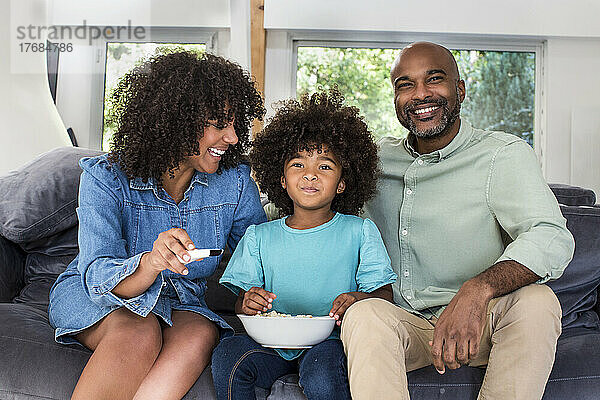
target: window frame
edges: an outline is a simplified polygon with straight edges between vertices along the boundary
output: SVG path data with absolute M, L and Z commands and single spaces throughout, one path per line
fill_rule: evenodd
M 104 107 L 107 43 L 170 43 L 193 44 L 205 44 L 207 52 L 214 53 L 218 53 L 220 41 L 224 33 L 228 33 L 230 29 L 166 27 L 145 27 L 147 35 L 144 39 L 109 40 L 102 38 L 97 39 L 92 43 L 94 58 L 94 62 L 92 84 L 92 94 L 90 116 L 90 132 L 95 132 L 90 135 L 90 139 L 89 148 L 102 149 L 104 123 Z
M 535 37 L 524 37 L 448 34 L 427 34 L 417 35 L 412 33 L 394 32 L 316 31 L 280 30 L 269 30 L 267 34 L 265 101 L 269 117 L 274 112 L 271 104 L 286 98 L 296 97 L 297 61 L 298 47 L 306 46 L 327 47 L 384 48 L 395 48 L 400 49 L 410 43 L 423 40 L 438 43 L 450 49 L 465 50 L 530 52 L 535 53 L 535 59 L 534 128 L 534 149 L 545 176 L 546 125 L 545 100 L 546 79 L 544 70 L 546 41 Z

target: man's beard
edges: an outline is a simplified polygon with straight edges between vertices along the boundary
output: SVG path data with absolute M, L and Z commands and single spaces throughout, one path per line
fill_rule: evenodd
M 427 139 L 432 139 L 444 136 L 452 125 L 458 118 L 460 114 L 461 103 L 460 102 L 458 90 L 456 91 L 456 106 L 451 110 L 449 108 L 447 99 L 443 98 L 433 101 L 427 101 L 415 102 L 405 105 L 403 111 L 405 119 L 403 121 L 399 119 L 402 125 L 418 138 Z M 410 116 L 410 113 L 413 109 L 422 104 L 429 104 L 439 106 L 442 108 L 442 114 L 439 124 L 431 128 L 419 131 L 414 121 Z

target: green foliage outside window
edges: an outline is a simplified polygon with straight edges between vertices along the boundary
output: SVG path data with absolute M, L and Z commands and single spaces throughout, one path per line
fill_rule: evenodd
M 535 86 L 535 53 L 517 52 L 502 52 L 467 50 L 453 51 L 461 76 L 466 81 L 467 97 L 462 107 L 462 117 L 470 122 L 476 128 L 504 131 L 518 135 L 533 145 L 534 100 Z M 297 93 L 312 92 L 321 87 L 326 89 L 336 85 L 345 96 L 349 104 L 359 107 L 376 139 L 386 136 L 404 137 L 407 132 L 396 119 L 393 103 L 393 92 L 389 77 L 392 62 L 399 53 L 398 49 L 298 47 L 297 80 Z

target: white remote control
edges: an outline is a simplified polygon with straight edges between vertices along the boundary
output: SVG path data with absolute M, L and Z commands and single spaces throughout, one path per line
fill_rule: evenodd
M 188 250 L 188 254 L 190 255 L 191 259 L 187 262 L 182 259 L 178 255 L 177 258 L 181 263 L 186 264 L 203 258 L 215 256 L 219 256 L 223 253 L 223 249 L 195 249 L 191 250 Z

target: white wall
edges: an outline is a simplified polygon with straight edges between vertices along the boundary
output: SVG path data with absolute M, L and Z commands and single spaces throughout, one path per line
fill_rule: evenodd
M 552 182 L 566 182 L 594 189 L 600 199 L 600 73 L 600 38 L 592 39 L 566 38 L 552 38 L 548 40 L 546 73 L 547 81 L 547 118 L 546 169 L 547 179 Z
M 445 44 L 454 42 L 485 43 L 498 43 L 502 46 L 523 43 L 543 43 L 542 81 L 539 86 L 542 110 L 538 123 L 541 136 L 538 150 L 543 148 L 542 161 L 546 178 L 549 182 L 566 183 L 593 188 L 600 198 L 600 116 L 600 83 L 600 24 L 596 21 L 600 13 L 600 0 L 574 0 L 567 2 L 556 0 L 506 0 L 502 2 L 487 0 L 474 1 L 470 0 L 430 0 L 426 2 L 414 0 L 371 0 L 367 2 L 360 0 L 265 0 L 265 24 L 267 28 L 266 97 L 269 103 L 293 94 L 289 82 L 293 61 L 291 53 L 292 37 L 330 37 L 334 40 L 351 40 L 387 42 L 396 41 L 430 40 Z
M 17 1 L 1 0 L 0 35 L 0 119 L 2 126 L 0 133 L 0 176 L 23 165 L 36 156 L 53 148 L 71 144 L 67 133 L 51 97 L 47 78 L 45 52 L 22 52 L 16 38 L 17 26 L 44 23 L 46 13 L 46 3 L 42 0 L 23 0 Z
M 87 25 L 108 26 L 127 26 L 129 20 L 134 25 L 150 27 L 205 27 L 224 28 L 230 26 L 230 0 L 108 0 L 50 0 L 49 5 L 49 22 L 53 25 L 81 25 L 85 19 Z
M 489 34 L 600 37 L 600 25 L 597 20 L 600 13 L 600 2 L 593 0 L 572 0 L 568 2 L 561 0 L 430 0 L 425 2 L 421 0 L 277 0 L 265 0 L 265 27 L 269 29 L 298 29 L 371 31 L 436 32 L 468 34 Z

